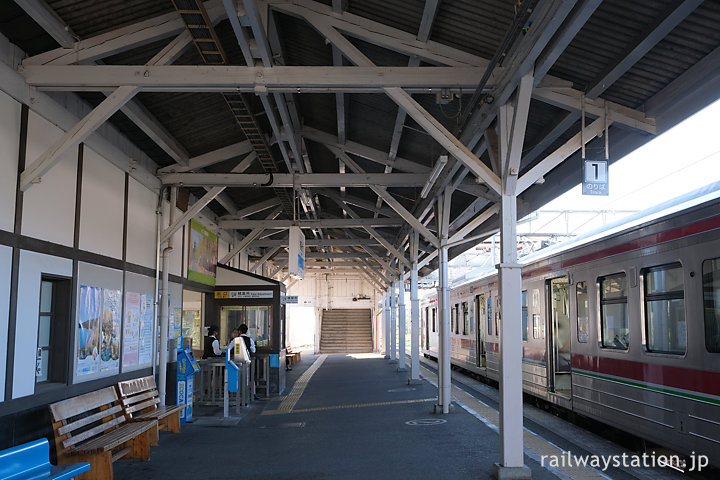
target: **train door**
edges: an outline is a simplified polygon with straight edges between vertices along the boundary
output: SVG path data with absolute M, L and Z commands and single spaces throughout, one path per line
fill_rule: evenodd
M 552 279 L 547 282 L 548 292 L 548 313 L 547 317 L 549 321 L 548 330 L 548 390 L 564 396 L 571 397 L 571 354 L 570 347 L 571 343 L 569 305 L 569 284 L 567 276 Z
M 477 340 L 476 345 L 477 343 L 477 365 L 480 367 L 486 367 L 485 335 L 485 295 L 476 295 L 475 300 L 475 308 L 476 316 L 475 320 Z

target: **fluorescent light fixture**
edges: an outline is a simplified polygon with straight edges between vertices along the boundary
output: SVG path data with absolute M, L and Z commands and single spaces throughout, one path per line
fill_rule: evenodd
M 433 169 L 420 194 L 421 198 L 426 198 L 430 190 L 439 176 L 448 161 L 448 155 L 440 155 L 438 160 L 433 168 Z

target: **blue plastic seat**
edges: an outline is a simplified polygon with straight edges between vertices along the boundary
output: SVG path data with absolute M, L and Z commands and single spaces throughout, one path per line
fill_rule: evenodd
M 49 443 L 47 439 L 42 439 L 0 451 L 0 478 L 6 480 L 43 480 L 47 479 L 58 480 L 67 480 L 90 470 L 90 464 L 86 462 L 54 466 L 49 462 Z

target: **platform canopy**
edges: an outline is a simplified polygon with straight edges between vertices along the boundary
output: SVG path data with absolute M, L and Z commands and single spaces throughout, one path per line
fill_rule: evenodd
M 720 2 L 695 0 L 580 1 L 438 0 L 197 0 L 13 0 L 0 2 L 0 32 L 27 54 L 16 68 L 0 72 L 6 84 L 20 76 L 29 85 L 56 98 L 78 94 L 94 109 L 55 146 L 36 159 L 29 159 L 21 180 L 24 191 L 53 166 L 65 148 L 82 141 L 103 122 L 110 122 L 149 157 L 137 164 L 159 178 L 158 185 L 180 185 L 191 193 L 196 211 L 208 207 L 223 227 L 237 232 L 244 248 L 274 249 L 281 265 L 289 227 L 296 219 L 306 235 L 310 269 L 325 269 L 348 254 L 363 258 L 355 267 L 383 285 L 394 258 L 408 271 L 410 232 L 419 231 L 420 264 L 435 269 L 439 240 L 435 199 L 450 186 L 449 241 L 492 234 L 499 228 L 498 214 L 504 167 L 518 196 L 518 218 L 581 182 L 580 146 L 602 157 L 607 136 L 611 163 L 720 97 Z M 523 113 L 527 118 L 518 165 L 503 165 L 498 154 L 499 110 L 515 95 L 523 78 L 531 78 L 531 99 Z M 473 244 L 460 242 L 449 250 L 450 259 Z M 581 111 L 586 127 L 581 134 Z

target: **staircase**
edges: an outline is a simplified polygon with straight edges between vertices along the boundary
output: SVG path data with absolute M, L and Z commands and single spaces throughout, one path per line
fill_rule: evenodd
M 372 352 L 373 347 L 372 336 L 371 309 L 332 309 L 323 311 L 319 353 L 363 353 Z

